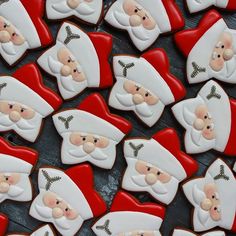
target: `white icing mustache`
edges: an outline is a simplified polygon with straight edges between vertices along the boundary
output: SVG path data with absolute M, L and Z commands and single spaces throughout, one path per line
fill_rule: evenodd
M 68 221 L 65 216 L 60 217 L 62 218 L 54 219 L 52 216 L 52 210 L 51 208 L 39 206 L 40 205 L 36 204 L 35 207 L 36 210 L 39 215 L 43 218 L 44 218 L 48 220 L 52 220 L 55 225 L 64 230 L 66 230 L 70 229 L 70 225 L 69 225 Z
M 231 60 L 224 62 L 226 63 L 227 73 L 227 77 L 229 77 L 235 72 L 236 68 L 236 63 L 235 58 L 234 56 Z
M 72 79 L 74 78 L 70 75 L 68 76 L 60 76 L 60 80 L 62 87 L 66 90 L 71 92 L 75 92 L 76 90 L 73 83 L 76 82 Z
M 101 150 L 102 149 L 96 148 L 95 149 L 92 153 L 88 154 L 84 151 L 82 146 L 77 148 L 76 149 L 70 150 L 67 152 L 71 155 L 77 158 L 91 157 L 92 158 L 99 161 L 105 160 L 109 157 Z
M 193 124 L 196 118 L 195 114 L 190 111 L 189 110 L 185 105 L 183 108 L 183 118 L 186 123 L 191 126 L 193 126 Z
M 133 97 L 133 95 L 129 94 L 116 94 L 116 97 L 120 104 L 126 107 L 130 107 L 134 106 L 135 107 L 135 111 L 141 116 L 147 117 L 151 117 L 153 114 L 153 113 L 149 107 L 149 105 L 145 102 L 142 103 L 137 105 L 134 104 L 132 99 Z
M 10 42 L 5 43 L 1 43 L 1 46 L 4 52 L 9 55 L 15 55 L 16 53 L 16 52 L 14 44 L 10 41 Z
M 118 23 L 122 26 L 126 27 L 130 27 L 129 16 L 128 16 L 124 13 L 122 13 L 118 11 L 114 11 L 114 17 Z
M 150 186 L 145 180 L 145 176 L 143 175 L 139 175 L 135 176 L 132 176 L 131 178 L 133 182 L 137 185 L 141 187 L 148 187 L 154 191 L 155 193 L 160 194 L 164 194 L 168 193 L 168 191 L 164 184 L 162 183 L 158 180 L 157 181 L 154 185 Z
M 193 199 L 195 203 L 199 206 L 201 205 L 201 203 L 206 197 L 205 193 L 197 187 L 196 183 L 193 187 L 192 192 Z
M 4 198 L 4 197 L 8 196 L 13 198 L 15 197 L 19 197 L 17 196 L 21 195 L 24 191 L 25 190 L 20 187 L 16 186 L 11 185 L 13 186 L 10 186 L 9 191 L 6 193 L 0 193 L 0 203 Z
M 88 5 L 89 4 L 83 2 L 79 4 L 79 6 L 75 9 L 70 8 L 65 0 L 64 1 L 52 5 L 52 8 L 58 12 L 63 14 L 71 12 L 73 14 L 72 12 L 75 11 L 81 15 L 90 15 L 94 13 L 96 11 Z

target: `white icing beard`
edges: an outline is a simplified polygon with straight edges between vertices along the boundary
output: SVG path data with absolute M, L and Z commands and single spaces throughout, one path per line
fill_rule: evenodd
M 136 27 L 132 27 L 130 24 L 129 20 L 130 16 L 125 13 L 123 9 L 122 3 L 117 1 L 117 3 L 114 3 L 109 10 L 105 18 L 111 25 L 120 29 L 127 30 L 132 40 L 135 45 L 139 50 L 143 50 L 152 45 L 158 37 L 161 32 L 158 26 L 156 24 L 156 26 L 153 30 L 149 30 L 145 29 L 142 25 Z
M 145 191 L 151 194 L 154 198 L 163 203 L 168 204 L 173 200 L 177 192 L 178 188 L 179 182 L 176 178 L 172 176 L 170 181 L 167 183 L 162 183 L 158 181 L 153 185 L 152 186 L 148 185 L 145 180 L 145 176 L 140 174 L 136 171 L 135 166 L 137 159 L 133 158 L 126 158 L 126 159 L 128 166 L 124 175 L 122 185 L 123 188 L 130 191 Z
M 83 151 L 83 147 L 82 145 L 78 147 L 74 145 L 70 142 L 70 132 L 62 134 L 63 140 L 62 146 L 61 153 L 62 162 L 65 164 L 75 164 L 82 163 L 87 161 L 99 167 L 107 169 L 110 169 L 114 164 L 116 156 L 116 147 L 117 143 L 114 141 L 109 139 L 109 145 L 105 148 L 96 148 L 92 153 L 88 154 Z
M 52 215 L 52 209 L 45 206 L 42 200 L 44 195 L 46 191 L 41 189 L 40 194 L 36 197 L 32 203 L 30 210 L 30 215 L 39 220 L 44 222 L 51 223 L 53 224 L 60 234 L 65 235 L 72 236 L 76 234 L 76 233 L 80 228 L 84 220 L 82 219 L 81 215 L 77 215 L 79 216 L 74 220 L 69 220 L 64 217 L 64 216 L 58 219 L 54 219 Z
M 68 99 L 73 97 L 75 96 L 84 90 L 87 86 L 87 80 L 80 82 L 75 81 L 71 75 L 67 76 L 62 76 L 60 72 L 63 65 L 62 63 L 50 56 L 48 58 L 48 66 L 51 71 L 51 73 L 55 75 L 57 79 L 59 89 L 61 94 L 64 99 Z
M 36 139 L 39 133 L 41 127 L 42 121 L 42 117 L 39 113 L 35 112 L 35 117 L 29 120 L 26 120 L 22 118 L 17 122 L 15 123 L 10 120 L 8 115 L 1 113 L 0 114 L 0 132 L 5 131 L 14 130 L 14 131 L 25 139 L 32 142 Z

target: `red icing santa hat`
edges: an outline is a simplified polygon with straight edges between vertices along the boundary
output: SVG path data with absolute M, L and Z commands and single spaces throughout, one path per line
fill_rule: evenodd
M 107 219 L 109 220 L 108 228 L 112 235 L 117 235 L 120 233 L 124 233 L 141 230 L 143 231 L 147 230 L 148 231 L 154 231 L 157 233 L 154 235 L 159 235 L 159 229 L 165 216 L 165 208 L 159 205 L 152 203 L 146 203 L 142 204 L 138 201 L 132 196 L 124 192 L 120 191 L 115 197 L 111 207 L 110 212 L 102 218 L 94 225 L 93 230 L 98 232 L 98 228 L 96 226 L 102 225 L 101 221 L 102 222 Z M 102 236 L 106 234 L 100 230 L 98 234 Z
M 22 67 L 15 72 L 12 77 L 8 76 L 1 76 L 1 83 L 2 87 L 0 97 L 1 100 L 12 101 L 18 102 L 30 107 L 36 111 L 44 117 L 50 114 L 55 110 L 59 108 L 62 102 L 59 96 L 57 95 L 51 90 L 43 85 L 42 78 L 39 70 L 35 64 L 29 64 Z
M 102 214 L 106 211 L 106 205 L 104 201 L 98 193 L 94 189 L 93 173 L 92 168 L 88 165 L 80 165 L 67 169 L 64 173 L 62 170 L 51 168 L 43 168 L 39 170 L 39 188 L 48 191 L 48 190 L 56 194 L 67 202 L 73 208 L 77 210 L 84 220 L 96 217 Z M 47 178 L 44 177 L 48 175 L 51 177 L 57 177 L 59 180 L 52 183 L 49 189 L 47 187 Z
M 196 83 L 201 82 L 207 80 L 211 78 L 210 71 L 211 71 L 210 64 L 210 58 L 212 58 L 213 51 L 216 45 L 219 40 L 221 34 L 226 31 L 229 30 L 225 22 L 219 13 L 215 10 L 211 10 L 203 17 L 199 24 L 197 28 L 188 30 L 184 30 L 179 32 L 175 35 L 175 41 L 177 45 L 185 56 L 188 57 L 187 64 L 187 76 L 190 83 Z M 194 70 L 193 63 L 203 69 L 200 73 L 194 74 Z
M 51 43 L 53 39 L 49 29 L 46 24 L 42 19 L 44 15 L 45 5 L 44 7 L 45 1 L 43 0 L 18 0 L 20 1 L 9 0 L 1 3 L 0 8 L 0 14 L 9 21 L 21 32 L 28 43 L 30 48 L 36 48 L 42 46 L 46 46 Z
M 155 20 L 159 27 L 162 33 L 163 32 L 174 31 L 180 29 L 184 27 L 184 19 L 181 12 L 178 7 L 174 0 L 148 0 L 150 1 L 142 0 L 136 0 L 137 4 L 138 3 L 148 11 L 149 11 L 151 15 Z M 158 7 L 153 7 L 156 6 Z
M 0 215 L 0 236 L 5 236 L 7 230 L 8 224 L 8 219 L 5 215 L 1 214 Z
M 186 0 L 188 7 L 190 12 L 193 13 L 203 10 L 211 6 L 215 6 L 221 8 L 229 10 L 236 10 L 236 1 L 234 0 L 217 0 L 219 1 L 213 0 L 205 0 L 201 2 L 200 2 L 197 0 Z
M 38 159 L 38 153 L 35 151 L 28 148 L 22 147 L 17 147 L 13 146 L 8 143 L 2 138 L 0 138 L 0 164 L 1 162 L 0 169 L 0 173 L 15 173 L 13 172 L 20 173 L 18 172 L 23 173 L 30 174 Z
M 119 143 L 124 137 L 127 134 L 131 131 L 132 125 L 128 121 L 123 118 L 116 115 L 111 114 L 107 106 L 105 101 L 101 95 L 97 93 L 94 93 L 83 100 L 83 102 L 74 110 L 69 110 L 62 112 L 58 113 L 53 116 L 54 123 L 58 132 L 62 134 L 65 132 L 73 132 L 78 131 L 82 132 L 95 134 L 109 138 Z M 73 119 L 69 122 L 69 127 L 65 127 L 65 126 L 58 117 L 67 117 L 69 116 L 73 116 Z

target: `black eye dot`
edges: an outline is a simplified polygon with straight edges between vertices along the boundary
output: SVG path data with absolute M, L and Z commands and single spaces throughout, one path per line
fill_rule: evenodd
M 214 207 L 215 212 L 217 209 L 217 207 Z
M 9 179 L 9 177 L 4 178 L 6 179 L 7 182 Z
M 74 73 L 78 71 L 76 69 L 72 70 L 74 71 Z
M 8 27 L 6 26 L 8 25 L 4 24 L 4 28 Z
M 207 126 L 207 129 L 210 129 L 210 126 Z
M 215 196 L 213 194 L 212 199 L 215 199 Z
M 81 140 L 85 141 L 87 139 L 85 137 Z
M 225 46 L 223 45 L 221 46 L 222 50 Z
M 60 203 L 57 199 L 56 204 L 58 205 Z
M 69 59 L 68 62 L 69 63 L 72 61 Z
M 148 97 L 150 95 L 147 93 L 146 92 L 145 97 Z
M 139 91 L 140 89 L 141 88 L 136 88 L 136 91 Z
M 205 114 L 204 119 L 207 119 L 209 117 L 206 115 Z
M 146 17 L 144 15 L 143 20 L 146 20 Z
M 12 109 L 13 107 L 13 105 L 9 105 L 9 108 Z
M 218 59 L 219 58 L 222 56 L 218 55 Z
M 146 169 L 149 171 L 152 169 L 149 167 Z
M 68 209 L 67 207 L 65 210 L 66 212 L 70 210 Z
M 17 33 L 12 33 L 12 36 L 15 36 L 16 34 Z
M 139 11 L 136 9 L 133 11 L 136 13 Z
M 94 143 L 97 143 L 99 141 L 96 139 L 95 138 Z
M 162 174 L 161 173 L 159 170 L 157 173 L 158 176 Z
M 24 111 L 24 109 L 21 109 L 21 113 L 25 112 Z

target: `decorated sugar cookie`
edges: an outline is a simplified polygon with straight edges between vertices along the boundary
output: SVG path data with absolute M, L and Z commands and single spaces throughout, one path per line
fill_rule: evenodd
M 38 153 L 35 151 L 28 148 L 22 147 L 18 147 L 12 146 L 8 143 L 2 138 L 0 138 L 0 203 L 8 199 L 13 201 L 24 202 L 32 200 L 32 190 L 31 181 L 29 177 L 33 169 L 36 164 L 38 157 Z
M 44 53 L 38 60 L 38 64 L 49 74 L 56 77 L 60 93 L 64 99 L 70 99 L 82 92 L 86 87 L 103 88 L 107 88 L 113 84 L 112 74 L 108 60 L 112 47 L 112 36 L 104 33 L 89 33 L 87 34 L 74 24 L 65 21 L 62 25 L 58 33 L 55 45 Z
M 74 16 L 75 17 L 84 22 L 91 24 L 97 24 L 100 20 L 103 14 L 103 0 L 46 0 L 46 8 L 48 20 L 49 19 L 55 20 L 59 19 L 63 19 Z
M 72 236 L 76 234 L 82 225 L 84 221 L 100 215 L 106 211 L 106 207 L 105 203 L 98 193 L 94 189 L 93 175 L 92 168 L 88 165 L 81 165 L 70 168 L 65 171 L 58 169 L 48 167 L 39 169 L 38 183 L 39 187 L 39 194 L 32 203 L 30 210 L 30 215 L 39 220 L 45 222 L 52 223 L 61 235 Z
M 209 80 L 209 79 L 214 78 L 229 83 L 236 84 L 236 57 L 235 53 L 236 45 L 236 31 L 232 29 L 228 28 L 224 20 L 220 14 L 216 10 L 211 10 L 203 17 L 199 24 L 197 28 L 193 29 L 184 30 L 179 32 L 175 35 L 175 41 L 180 50 L 187 58 L 187 78 L 190 83 L 197 83 Z
M 188 230 L 179 229 L 175 229 L 172 235 L 173 236 L 225 236 L 225 232 L 223 231 L 214 231 L 203 234 L 200 235 L 192 232 Z
M 161 49 L 155 49 L 143 54 L 140 58 L 126 55 L 115 56 L 113 59 L 113 63 L 114 73 L 117 80 L 110 94 L 109 101 L 110 106 L 120 110 L 130 111 L 134 111 L 140 120 L 150 127 L 154 125 L 159 119 L 166 105 L 168 105 L 182 99 L 185 95 L 185 89 L 181 82 L 169 72 L 169 62 L 165 51 Z
M 141 51 L 145 50 L 153 44 L 156 40 L 160 34 L 178 30 L 184 27 L 184 19 L 181 13 L 174 0 L 116 0 L 113 4 L 108 11 L 105 17 L 106 22 L 116 28 L 127 31 L 134 45 Z
M 218 227 L 235 232 L 236 232 L 236 181 L 234 176 L 231 170 L 228 166 L 223 160 L 219 159 L 213 162 L 208 169 L 204 177 L 192 179 L 182 186 L 185 194 L 187 198 L 194 207 L 193 217 L 193 221 L 194 231 L 199 232 L 209 230 Z
M 1 0 L 0 3 L 0 54 L 9 65 L 13 65 L 20 59 L 21 59 L 28 49 L 33 49 L 49 45 L 52 41 L 52 37 L 49 29 L 46 24 L 42 19 L 44 14 L 44 0 Z
M 141 203 L 132 196 L 124 192 L 119 191 L 114 199 L 109 213 L 105 215 L 100 219 L 93 225 L 92 229 L 97 236 L 106 236 L 110 235 L 119 236 L 124 236 L 129 235 L 134 236 L 138 235 L 149 236 L 161 236 L 160 232 L 159 230 L 163 221 L 165 214 L 165 208 L 156 204 L 152 203 Z
M 171 108 L 179 123 L 186 129 L 185 138 L 185 148 L 188 153 L 201 153 L 213 149 L 228 155 L 236 155 L 236 147 L 234 143 L 236 139 L 236 131 L 234 125 L 236 106 L 236 100 L 230 99 L 226 93 L 220 85 L 214 81 L 208 81 L 199 92 L 196 98 L 188 99 L 180 102 Z
M 7 230 L 8 224 L 8 218 L 4 215 L 0 213 L 0 236 L 5 236 Z
M 128 121 L 121 117 L 110 113 L 104 100 L 100 94 L 94 93 L 86 98 L 76 109 L 71 109 L 60 112 L 53 116 L 54 123 L 57 130 L 63 139 L 61 153 L 62 163 L 67 164 L 75 164 L 85 162 L 87 161 L 99 167 L 106 169 L 111 169 L 114 164 L 116 156 L 116 146 L 131 130 L 132 125 Z
M 150 139 L 135 138 L 126 140 L 124 146 L 124 154 L 128 165 L 123 178 L 122 184 L 122 188 L 130 191 L 141 192 L 145 191 L 149 193 L 157 200 L 165 204 L 170 204 L 177 192 L 178 188 L 180 182 L 194 174 L 198 168 L 197 162 L 180 150 L 180 143 L 177 134 L 174 130 L 169 128 L 157 133 Z
M 62 102 L 59 96 L 57 95 L 51 90 L 43 85 L 42 78 L 39 70 L 35 64 L 27 64 L 19 69 L 11 76 L 0 76 L 0 132 L 3 132 L 11 130 L 15 131 L 19 135 L 27 141 L 34 142 L 37 138 L 41 129 L 43 117 L 44 118 L 49 115 L 59 108 Z
M 213 6 L 223 9 L 230 10 L 236 10 L 236 1 L 234 0 L 200 0 L 186 0 L 187 5 L 190 12 L 191 13 L 195 13 L 201 11 L 210 7 Z

